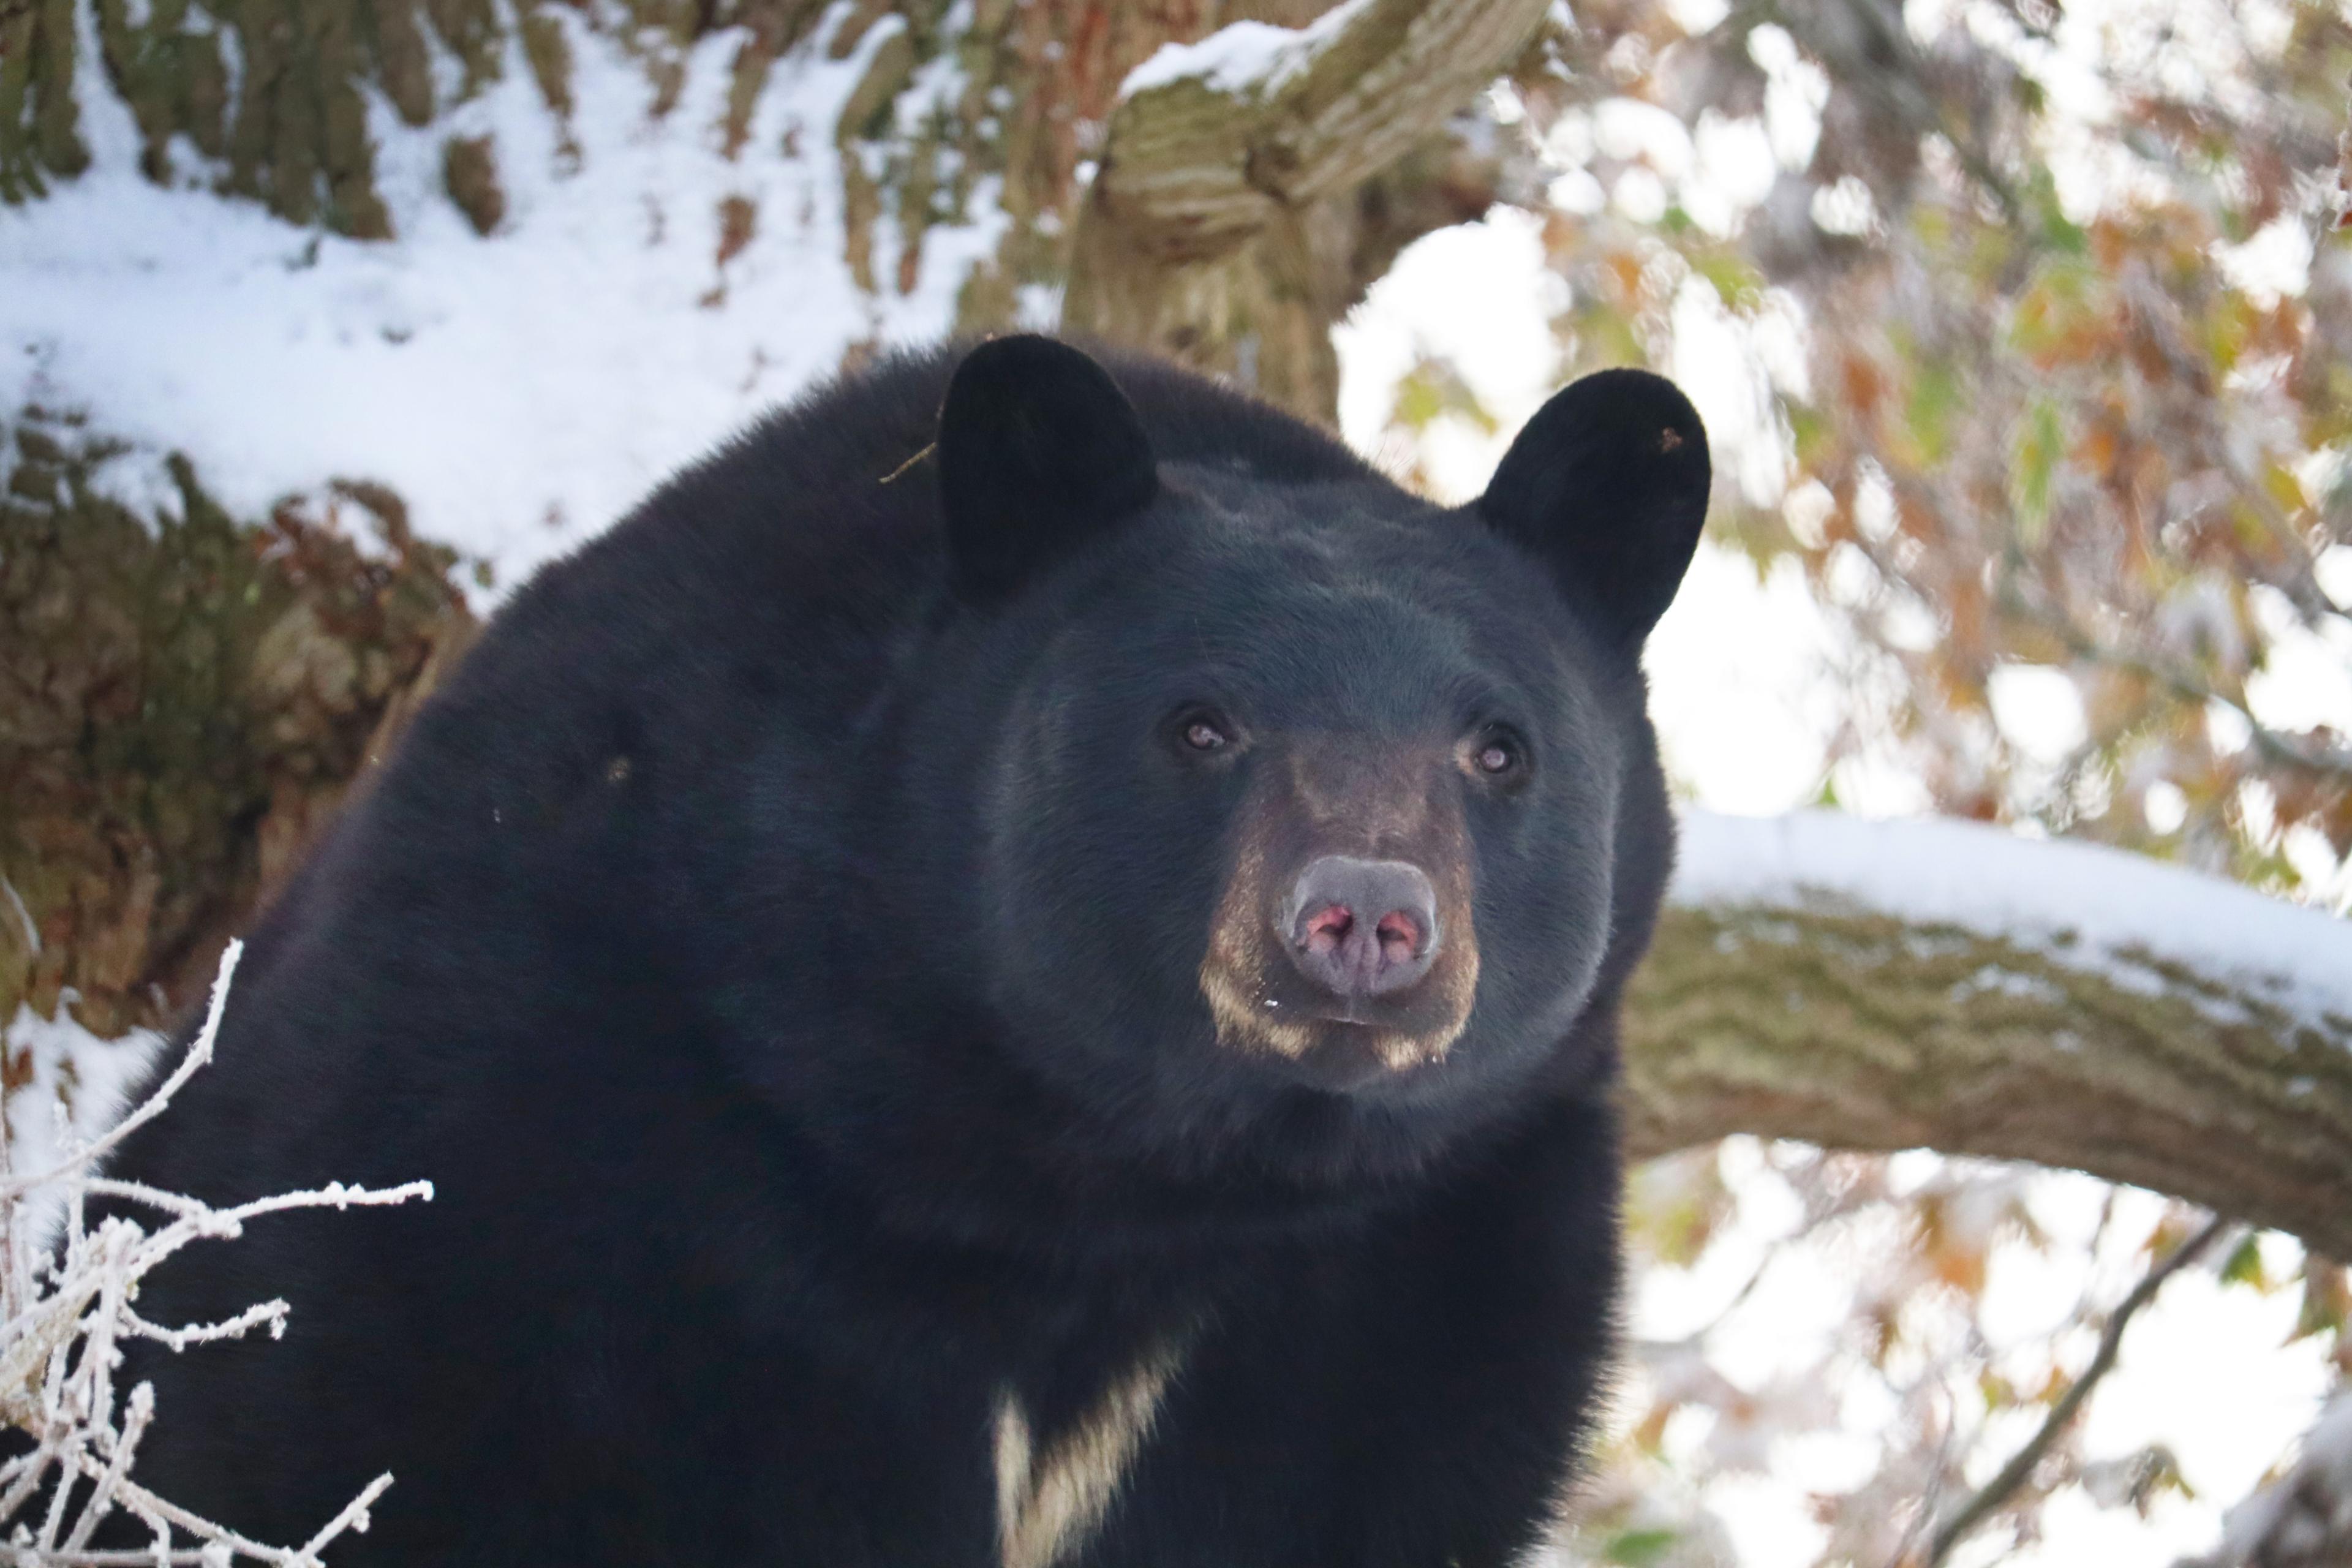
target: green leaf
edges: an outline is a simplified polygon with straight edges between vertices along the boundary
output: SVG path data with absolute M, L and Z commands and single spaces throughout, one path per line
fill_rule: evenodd
M 2267 1291 L 2270 1287 L 2263 1268 L 2258 1236 L 2251 1232 L 2240 1241 L 2221 1270 L 2221 1277 L 2225 1283 L 2251 1285 L 2259 1291 Z
M 1746 259 L 1729 251 L 1710 251 L 1691 258 L 1694 271 L 1711 284 L 1727 308 L 1737 312 L 1751 312 L 1762 303 L 1767 282 L 1760 272 Z
M 1939 465 L 1949 453 L 1953 416 L 1961 402 L 1958 382 L 1948 364 L 1930 363 L 1920 367 L 1913 382 L 1907 405 L 1907 423 L 1923 467 Z
M 2087 232 L 2066 217 L 2055 189 L 2054 178 L 2046 165 L 2036 167 L 2022 191 L 2023 205 L 2037 223 L 2042 243 L 2053 251 L 2080 257 L 2088 253 Z
M 1622 1565 L 1626 1568 L 1644 1568 L 1660 1561 L 1679 1539 L 1679 1532 L 1668 1529 L 1629 1530 L 1613 1537 L 1603 1546 L 1601 1559 L 1605 1563 Z
M 2352 1279 L 2343 1268 L 2317 1258 L 2307 1258 L 2305 1268 L 2304 1293 L 2295 1327 L 2289 1337 L 2290 1342 L 2315 1335 L 2340 1336 L 2352 1320 Z
M 1438 358 L 1424 358 L 1401 380 L 1395 392 L 1391 421 L 1413 431 L 1423 431 L 1439 419 L 1449 416 L 1462 418 L 1484 433 L 1493 434 L 1497 427 L 1496 421 L 1451 362 Z
M 2032 402 L 2022 420 L 2012 451 L 2011 489 L 2019 542 L 2030 552 L 2040 543 L 2047 518 L 2054 474 L 2063 451 L 2063 435 L 2057 405 L 2044 396 Z

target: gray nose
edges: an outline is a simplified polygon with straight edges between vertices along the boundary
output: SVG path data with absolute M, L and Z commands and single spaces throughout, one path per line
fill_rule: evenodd
M 1440 945 L 1433 889 L 1426 874 L 1408 862 L 1327 856 L 1311 862 L 1301 873 L 1286 903 L 1277 930 L 1295 965 L 1308 980 L 1341 998 L 1375 996 L 1401 990 L 1419 981 L 1433 965 Z

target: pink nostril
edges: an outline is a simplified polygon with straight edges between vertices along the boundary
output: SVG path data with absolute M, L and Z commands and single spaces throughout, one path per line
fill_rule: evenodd
M 1301 926 L 1301 943 L 1311 952 L 1325 953 L 1332 952 L 1345 941 L 1354 926 L 1353 913 L 1345 905 L 1332 904 L 1310 916 Z
M 1318 988 L 1344 999 L 1366 998 L 1397 993 L 1419 982 L 1432 969 L 1440 942 L 1434 892 L 1424 871 L 1408 862 L 1368 860 L 1328 854 L 1310 862 L 1299 874 L 1291 895 L 1274 919 L 1275 932 L 1301 974 Z
M 1375 929 L 1385 957 L 1391 962 L 1408 962 L 1419 955 L 1422 935 L 1419 923 L 1403 910 L 1393 910 L 1381 917 Z

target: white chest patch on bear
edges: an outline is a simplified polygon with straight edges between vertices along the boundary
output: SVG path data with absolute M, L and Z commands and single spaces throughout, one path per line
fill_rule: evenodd
M 1008 1388 L 999 1396 L 993 1426 L 993 1453 L 998 1508 L 1000 1568 L 1054 1568 L 1079 1547 L 1102 1519 L 1156 1417 L 1165 1391 L 1182 1361 L 1183 1339 L 1164 1341 L 1113 1383 L 1076 1423 L 1039 1451 L 1017 1393 Z

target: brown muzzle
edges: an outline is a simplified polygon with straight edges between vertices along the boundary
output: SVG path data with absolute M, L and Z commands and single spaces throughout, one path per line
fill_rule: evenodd
M 1263 760 L 1234 823 L 1230 876 L 1215 915 L 1200 978 L 1223 1044 L 1298 1062 L 1312 1079 L 1342 1087 L 1376 1073 L 1402 1071 L 1440 1060 L 1467 1023 L 1479 966 L 1471 905 L 1472 869 L 1457 773 L 1448 750 L 1312 736 Z

